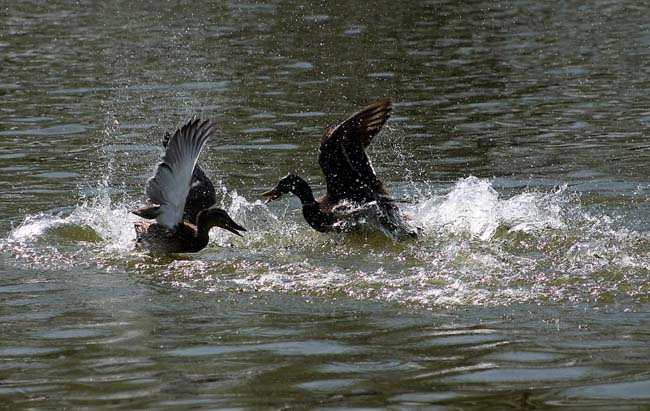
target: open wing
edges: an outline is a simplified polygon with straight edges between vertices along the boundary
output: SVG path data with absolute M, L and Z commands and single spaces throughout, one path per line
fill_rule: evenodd
M 390 99 L 384 98 L 353 115 L 335 127 L 327 131 L 321 141 L 319 157 L 319 163 L 326 179 L 328 195 L 332 202 L 337 202 L 345 199 L 360 202 L 365 202 L 374 200 L 378 194 L 386 195 L 383 185 L 377 176 L 367 155 L 365 149 L 379 132 L 388 119 L 392 108 Z
M 216 194 L 213 183 L 197 163 L 194 168 L 190 185 L 190 189 L 186 198 L 183 218 L 191 222 L 195 223 L 199 212 L 216 204 Z M 170 132 L 165 132 L 162 142 L 163 147 L 166 148 L 172 136 Z M 146 208 L 135 211 L 136 214 L 146 218 L 148 209 Z M 154 207 L 154 211 L 158 208 Z
M 176 131 L 174 135 L 169 139 L 165 153 L 156 168 L 153 176 L 147 181 L 145 191 L 150 201 L 159 205 L 156 217 L 157 222 L 173 230 L 182 220 L 184 207 L 189 191 L 193 171 L 202 148 L 213 133 L 212 123 L 208 120 L 194 119 Z

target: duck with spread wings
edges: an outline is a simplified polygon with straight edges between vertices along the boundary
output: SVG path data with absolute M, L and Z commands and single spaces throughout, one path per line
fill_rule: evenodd
M 347 231 L 359 224 L 349 222 L 366 220 L 370 211 L 377 217 L 379 228 L 394 238 L 416 237 L 418 232 L 405 221 L 394 200 L 388 193 L 377 175 L 365 150 L 380 131 L 389 118 L 392 107 L 390 99 L 384 98 L 354 114 L 335 127 L 327 130 L 321 141 L 318 161 L 326 180 L 327 194 L 318 198 L 314 197 L 312 189 L 304 179 L 291 173 L 281 179 L 274 188 L 261 194 L 269 201 L 277 199 L 283 194 L 292 193 L 300 199 L 304 218 L 311 227 L 319 232 L 340 231 Z
M 152 177 L 147 181 L 145 191 L 148 198 L 154 205 L 134 210 L 134 214 L 147 219 L 155 219 L 156 223 L 144 222 L 136 222 L 136 244 L 153 252 L 170 253 L 197 252 L 206 247 L 209 240 L 209 231 L 214 225 L 241 236 L 240 231 L 246 231 L 243 227 L 233 221 L 226 211 L 213 206 L 215 202 L 214 187 L 203 171 L 196 165 L 198 157 L 204 145 L 213 133 L 212 123 L 208 120 L 193 119 L 163 142 L 165 152 Z

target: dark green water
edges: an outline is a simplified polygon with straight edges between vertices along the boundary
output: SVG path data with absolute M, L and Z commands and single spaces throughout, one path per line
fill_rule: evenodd
M 650 246 L 647 239 L 650 229 L 650 144 L 646 136 L 650 122 L 650 6 L 635 1 L 473 1 L 355 2 L 164 2 L 145 5 L 132 2 L 0 2 L 0 409 L 245 410 L 469 410 L 563 409 L 643 410 L 650 404 Z M 309 230 L 294 198 L 263 205 L 258 195 L 291 170 L 302 175 L 320 191 L 325 188 L 316 159 L 321 133 L 351 113 L 385 95 L 395 100 L 393 116 L 370 150 L 375 167 L 392 193 L 411 202 L 402 208 L 424 232 L 420 239 L 395 243 L 381 234 L 325 235 Z M 133 209 L 144 203 L 143 186 L 160 154 L 161 137 L 194 115 L 212 118 L 220 129 L 199 160 L 218 186 L 220 204 L 249 231 L 243 239 L 215 229 L 209 246 L 199 254 L 156 258 L 133 250 Z

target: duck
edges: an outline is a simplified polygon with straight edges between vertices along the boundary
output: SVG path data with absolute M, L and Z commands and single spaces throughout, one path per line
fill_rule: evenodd
M 165 151 L 152 176 L 146 182 L 145 193 L 149 201 L 154 204 L 131 211 L 136 215 L 156 222 L 139 221 L 135 223 L 136 245 L 156 253 L 195 253 L 206 247 L 209 240 L 209 232 L 212 227 L 218 227 L 240 236 L 247 230 L 234 221 L 225 210 L 215 207 L 210 195 L 204 192 L 215 189 L 201 168 L 198 173 L 196 164 L 201 151 L 214 132 L 211 121 L 195 118 L 181 127 L 163 143 Z M 191 210 L 186 208 L 190 198 Z M 197 210 L 203 204 L 209 204 L 204 208 Z
M 310 185 L 300 176 L 290 173 L 280 179 L 275 187 L 262 193 L 267 203 L 279 198 L 284 194 L 293 194 L 300 199 L 303 217 L 312 229 L 321 232 L 340 232 L 351 231 L 359 227 L 365 221 L 373 219 L 380 230 L 393 238 L 418 237 L 417 229 L 409 225 L 397 206 L 397 201 L 390 196 L 374 169 L 368 156 L 366 150 L 388 120 L 392 109 L 392 101 L 388 98 L 383 98 L 352 115 L 334 127 L 327 129 L 320 142 L 318 162 L 326 181 L 326 194 L 316 198 Z

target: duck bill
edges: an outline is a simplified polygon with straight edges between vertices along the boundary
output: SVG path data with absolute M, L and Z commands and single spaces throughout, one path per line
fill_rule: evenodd
M 282 192 L 281 192 L 276 188 L 273 189 L 265 192 L 261 194 L 261 196 L 266 197 L 265 203 L 269 203 L 269 202 L 279 198 L 282 196 Z
M 237 236 L 243 237 L 243 235 L 238 231 L 241 231 L 246 232 L 247 230 L 243 227 L 238 224 L 231 219 L 230 220 L 223 223 L 219 225 L 220 227 L 229 231 L 234 234 L 239 235 Z

